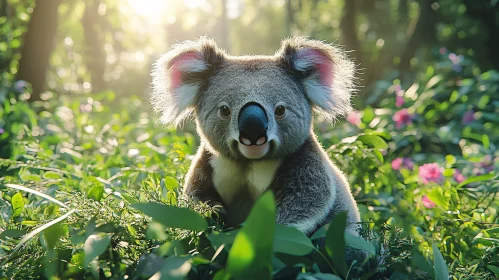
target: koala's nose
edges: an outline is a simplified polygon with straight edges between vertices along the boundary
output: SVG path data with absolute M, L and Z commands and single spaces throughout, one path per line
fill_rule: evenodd
M 238 121 L 238 127 L 240 135 L 239 139 L 241 143 L 248 146 L 253 145 L 261 145 L 267 142 L 267 136 L 268 120 L 265 111 L 262 106 L 256 103 L 247 103 L 241 110 L 239 114 Z

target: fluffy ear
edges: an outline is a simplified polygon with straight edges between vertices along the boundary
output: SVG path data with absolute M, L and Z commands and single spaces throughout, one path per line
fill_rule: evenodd
M 200 89 L 207 83 L 209 78 L 223 61 L 225 53 L 217 47 L 214 41 L 204 37 L 194 41 L 186 41 L 182 43 L 174 45 L 171 50 L 160 58 L 155 64 L 152 73 L 153 81 L 152 83 L 153 91 L 151 95 L 151 101 L 154 111 L 160 115 L 161 122 L 165 124 L 173 124 L 177 125 L 193 111 L 193 107 L 200 93 Z
M 302 37 L 298 37 L 283 41 L 280 50 L 275 54 L 281 59 L 285 66 L 293 75 L 301 80 L 305 89 L 308 98 L 315 110 L 325 117 L 326 120 L 331 121 L 342 115 L 346 115 L 352 109 L 350 100 L 354 89 L 353 74 L 354 76 L 354 65 L 341 50 L 328 44 L 316 40 L 312 40 Z

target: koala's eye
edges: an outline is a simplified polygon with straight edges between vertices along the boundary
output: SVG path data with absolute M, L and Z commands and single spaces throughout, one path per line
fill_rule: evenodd
M 275 111 L 275 115 L 278 117 L 283 117 L 286 113 L 286 108 L 284 106 L 280 105 L 276 107 Z
M 231 113 L 229 107 L 225 105 L 223 105 L 219 108 L 219 112 L 222 117 L 228 117 L 230 114 Z

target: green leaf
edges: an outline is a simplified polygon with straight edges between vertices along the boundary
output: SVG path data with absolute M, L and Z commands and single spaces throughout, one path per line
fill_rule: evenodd
M 64 235 L 64 230 L 60 222 L 55 224 L 47 228 L 43 231 L 43 233 L 47 246 L 50 250 L 54 249 L 55 245 L 60 239 L 60 237 Z
M 24 171 L 19 174 L 21 175 L 19 175 L 22 181 L 27 182 L 33 181 L 34 182 L 39 182 L 41 181 L 41 177 L 39 175 L 35 174 L 31 174 L 28 170 L 24 170 Z
M 484 149 L 488 150 L 490 145 L 490 141 L 488 136 L 487 134 L 483 134 L 482 137 L 482 141 L 484 148 Z
M 462 182 L 458 185 L 457 184 L 456 188 L 460 188 L 466 185 L 471 183 L 483 181 L 487 181 L 493 179 L 495 179 L 495 177 L 499 176 L 499 174 L 491 173 L 487 174 L 471 177 Z
M 84 267 L 86 267 L 96 258 L 105 252 L 110 244 L 111 239 L 111 235 L 106 233 L 97 233 L 95 234 L 91 234 L 86 240 L 83 247 L 85 255 L 84 260 Z
M 384 162 L 384 158 L 382 154 L 379 150 L 372 150 L 372 151 L 376 157 L 377 157 L 381 164 L 385 163 Z
M 169 205 L 176 206 L 177 204 L 177 199 L 175 191 L 171 190 L 170 189 L 167 193 L 166 197 L 166 201 Z
M 239 231 L 239 229 L 235 229 L 235 230 L 221 232 L 213 231 L 209 236 L 209 241 L 210 239 L 212 245 L 216 248 L 220 247 L 222 245 L 232 245 Z
M 345 233 L 345 238 L 346 244 L 347 244 L 354 248 L 366 251 L 370 256 L 374 256 L 376 252 L 374 245 L 360 237 L 347 233 Z
M 276 224 L 275 228 L 274 245 L 274 252 L 279 252 L 299 256 L 307 255 L 309 253 L 315 248 L 312 243 L 303 232 L 299 231 L 298 229 L 279 224 Z
M 43 178 L 47 180 L 50 179 L 60 179 L 62 178 L 62 174 L 57 172 L 52 171 L 48 171 L 43 174 Z
M 173 190 L 178 188 L 179 186 L 179 184 L 177 180 L 171 177 L 166 177 L 162 179 L 161 183 L 163 183 L 166 187 L 169 190 Z
M 337 214 L 330 223 L 329 228 L 326 234 L 326 251 L 331 258 L 333 262 L 333 266 L 337 269 L 342 276 L 345 277 L 347 273 L 348 269 L 345 259 L 345 253 L 346 247 L 345 236 L 344 232 L 345 232 L 347 216 L 346 212 L 342 212 Z
M 148 227 L 146 233 L 146 237 L 151 240 L 156 240 L 163 241 L 167 240 L 168 236 L 168 235 L 165 231 L 165 229 L 163 225 L 159 223 L 153 222 L 151 222 Z
M 325 225 L 323 226 L 317 230 L 316 231 L 310 238 L 310 240 L 313 240 L 327 236 L 326 235 L 327 229 L 327 225 Z
M 373 120 L 376 116 L 373 108 L 368 106 L 363 111 L 362 122 L 367 123 L 367 124 Z
M 275 227 L 276 212 L 275 207 L 274 196 L 272 192 L 267 191 L 256 201 L 246 221 L 236 237 L 228 256 L 225 273 L 233 278 L 240 279 L 270 279 L 271 275 L 272 252 Z
M 414 251 L 412 255 L 412 258 L 411 263 L 413 267 L 418 268 L 423 271 L 429 274 L 432 279 L 435 279 L 434 275 L 435 275 L 434 269 L 425 257 L 422 256 L 418 251 Z
M 296 280 L 340 280 L 343 279 L 336 275 L 323 273 L 302 273 L 298 275 L 297 276 Z
M 428 193 L 428 197 L 439 206 L 445 209 L 448 209 L 449 207 L 449 203 L 448 199 L 444 196 L 444 190 L 440 187 L 435 187 Z
M 99 201 L 103 198 L 104 192 L 104 186 L 102 185 L 93 185 L 95 186 L 91 187 L 87 194 L 87 197 L 94 200 Z
M 359 135 L 357 139 L 367 145 L 377 149 L 384 149 L 388 148 L 388 146 L 386 142 L 380 136 L 374 135 Z
M 447 280 L 449 279 L 449 275 L 447 266 L 443 257 L 436 244 L 437 243 L 432 244 L 434 260 L 434 265 L 435 279 L 438 280 Z
M 4 240 L 6 237 L 15 238 L 20 237 L 26 233 L 23 231 L 18 230 L 14 229 L 8 229 L 3 231 L 0 234 L 0 240 Z
M 202 231 L 206 229 L 208 225 L 204 217 L 192 210 L 187 208 L 182 208 L 156 203 L 135 203 L 131 206 L 141 211 L 145 214 L 151 217 L 155 221 L 160 223 L 170 228 L 178 228 L 196 231 Z
M 164 267 L 150 278 L 156 280 L 170 280 L 185 279 L 187 275 L 191 269 L 192 265 L 190 257 L 182 257 L 172 256 L 165 259 Z
M 13 213 L 13 217 L 16 217 L 20 215 L 21 214 L 25 204 L 24 201 L 24 199 L 21 193 L 17 192 L 19 193 L 14 194 L 12 197 L 11 201 Z
M 410 176 L 406 178 L 405 179 L 403 183 L 407 185 L 410 184 L 415 183 L 419 181 L 419 176 L 417 175 L 413 175 L 411 176 Z
M 495 275 L 497 277 L 499 277 L 499 267 L 491 265 L 487 265 L 487 268 L 492 271 Z

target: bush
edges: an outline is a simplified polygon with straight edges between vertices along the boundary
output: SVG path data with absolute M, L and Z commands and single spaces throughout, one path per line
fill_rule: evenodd
M 0 117 L 2 152 L 0 243 L 1 278 L 59 277 L 64 278 L 148 278 L 154 275 L 166 279 L 247 277 L 315 279 L 336 279 L 356 274 L 363 279 L 422 278 L 446 279 L 447 272 L 455 279 L 483 279 L 499 277 L 499 252 L 497 152 L 499 129 L 497 117 L 499 74 L 493 71 L 481 73 L 465 57 L 456 57 L 442 50 L 441 61 L 428 68 L 412 82 L 393 80 L 379 82 L 376 91 L 381 108 L 370 107 L 350 115 L 334 128 L 318 123 L 316 131 L 331 157 L 347 175 L 360 208 L 367 242 L 347 236 L 343 244 L 341 215 L 309 239 L 297 230 L 273 224 L 275 212 L 272 195 L 268 192 L 259 199 L 245 224 L 239 229 L 225 229 L 210 207 L 183 200 L 179 193 L 192 155 L 199 142 L 190 126 L 179 132 L 157 126 L 143 101 L 136 97 L 118 99 L 110 92 L 89 96 L 55 98 L 48 92 L 41 102 L 27 106 L 24 101 L 4 94 Z M 374 253 L 368 263 L 357 263 L 353 270 L 344 265 L 345 244 Z M 325 247 L 317 248 L 312 241 L 320 236 L 326 236 Z

